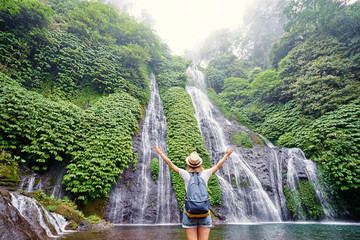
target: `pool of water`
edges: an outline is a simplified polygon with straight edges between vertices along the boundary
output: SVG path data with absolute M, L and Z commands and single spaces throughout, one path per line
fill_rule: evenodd
M 217 225 L 210 231 L 210 239 L 263 240 L 263 239 L 280 240 L 290 240 L 294 239 L 299 240 L 322 240 L 326 239 L 333 240 L 360 240 L 360 223 L 309 223 L 273 223 L 251 224 L 235 224 Z M 158 240 L 177 239 L 186 239 L 185 229 L 184 231 L 180 225 L 119 225 L 109 230 L 100 232 L 76 232 L 63 235 L 58 239 L 75 240 L 109 240 L 132 239 L 154 239 Z

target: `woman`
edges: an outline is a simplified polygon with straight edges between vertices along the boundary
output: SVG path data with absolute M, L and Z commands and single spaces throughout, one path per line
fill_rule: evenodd
M 206 184 L 211 176 L 213 174 L 220 168 L 233 151 L 232 148 L 227 149 L 223 158 L 213 167 L 209 169 L 205 170 L 202 166 L 202 160 L 196 152 L 192 152 L 186 159 L 187 167 L 187 171 L 179 168 L 170 161 L 165 155 L 160 148 L 154 146 L 154 151 L 159 154 L 168 165 L 172 169 L 182 177 L 185 183 L 185 187 L 187 191 L 187 186 L 190 179 L 190 175 L 189 172 L 201 172 L 200 177 L 205 180 Z M 196 218 L 191 218 L 186 215 L 184 210 L 183 219 L 183 228 L 185 228 L 186 234 L 188 240 L 205 240 L 209 238 L 210 230 L 212 223 L 211 214 L 206 217 Z

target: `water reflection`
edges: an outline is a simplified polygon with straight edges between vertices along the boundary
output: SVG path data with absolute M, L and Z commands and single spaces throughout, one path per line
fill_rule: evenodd
M 268 224 L 217 225 L 211 230 L 210 239 L 223 240 L 235 239 L 238 240 L 265 240 L 269 239 L 284 240 L 322 240 L 326 239 L 331 240 L 360 240 L 360 224 L 320 224 L 298 223 L 270 223 Z M 154 239 L 159 240 L 182 239 L 186 239 L 185 231 L 178 225 L 161 225 L 125 226 L 116 226 L 112 229 L 108 231 L 98 232 L 81 232 L 64 235 L 59 239 L 74 240 L 96 240 L 100 239 L 105 240 L 140 239 Z

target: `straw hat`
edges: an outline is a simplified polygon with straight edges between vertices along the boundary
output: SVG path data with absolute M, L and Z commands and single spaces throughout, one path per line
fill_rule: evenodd
M 192 152 L 186 159 L 186 163 L 191 167 L 197 167 L 201 165 L 202 164 L 202 160 L 200 156 L 195 152 Z

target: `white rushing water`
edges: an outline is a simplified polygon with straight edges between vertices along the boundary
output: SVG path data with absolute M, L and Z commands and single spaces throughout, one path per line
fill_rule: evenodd
M 13 206 L 18 209 L 19 212 L 31 225 L 38 224 L 44 229 L 49 237 L 54 237 L 65 232 L 65 227 L 67 224 L 67 222 L 63 216 L 58 214 L 47 211 L 45 208 L 34 199 L 17 193 L 11 193 L 11 197 Z M 56 232 L 51 232 L 50 225 L 51 225 Z
M 138 150 L 138 161 L 136 170 L 131 179 L 124 179 L 118 183 L 114 190 L 110 194 L 108 206 L 109 211 L 107 219 L 112 223 L 149 224 L 156 224 L 176 222 L 180 222 L 179 208 L 177 204 L 171 182 L 169 168 L 166 164 L 153 150 L 153 146 L 161 147 L 165 152 L 166 148 L 166 139 L 165 135 L 167 127 L 162 105 L 155 76 L 152 72 L 150 77 L 151 97 L 146 110 L 146 115 L 141 130 L 141 146 Z M 159 162 L 160 170 L 157 180 L 153 180 L 150 170 L 150 165 L 153 158 L 157 158 Z
M 42 189 L 42 185 L 41 178 L 40 178 L 35 174 L 31 174 L 33 175 L 24 176 L 21 180 L 18 187 L 18 190 L 22 190 L 29 193 Z M 39 179 L 38 183 L 35 186 L 36 178 L 37 176 Z
M 291 191 L 296 192 L 300 178 L 299 173 L 303 179 L 308 179 L 313 186 L 320 203 L 324 211 L 325 219 L 332 219 L 334 214 L 323 187 L 319 182 L 316 164 L 312 161 L 307 159 L 302 151 L 297 148 L 290 149 L 281 147 L 281 150 L 265 139 L 265 147 L 257 153 L 255 149 L 251 151 L 250 155 L 257 155 L 255 158 L 259 159 L 266 168 L 261 169 L 268 171 L 267 177 L 270 191 L 266 192 L 257 176 L 239 151 L 235 149 L 232 155 L 217 173 L 222 194 L 222 206 L 225 210 L 226 222 L 249 222 L 280 221 L 284 219 L 289 219 L 289 213 L 283 190 L 285 182 Z M 191 96 L 196 113 L 195 115 L 204 138 L 206 147 L 211 157 L 212 164 L 216 164 L 222 157 L 225 151 L 231 144 L 229 135 L 233 134 L 231 130 L 232 123 L 227 120 L 211 102 L 206 93 L 206 88 L 204 76 L 196 67 L 191 67 L 186 71 L 190 77 L 190 83 L 187 87 L 187 91 Z M 298 213 L 304 210 L 297 208 Z M 285 175 L 283 169 L 288 169 Z M 262 181 L 265 175 L 261 173 Z M 252 157 L 247 156 L 247 159 L 252 159 Z M 267 193 L 271 192 L 271 198 Z
M 292 149 L 288 149 L 290 158 L 288 162 L 287 184 L 289 187 L 290 191 L 294 191 L 296 188 L 296 184 L 300 179 L 297 173 L 296 168 L 301 168 L 306 175 L 308 180 L 314 187 L 315 192 L 318 198 L 323 209 L 325 219 L 332 219 L 335 214 L 328 200 L 328 196 L 319 182 L 317 168 L 315 162 L 307 159 L 301 149 L 295 148 Z M 298 209 L 298 213 L 300 216 L 301 209 Z
M 242 156 L 235 150 L 231 156 L 219 171 L 216 173 L 219 180 L 220 187 L 222 192 L 222 208 L 226 209 L 226 217 L 228 222 L 268 221 L 281 221 L 280 213 L 263 189 L 259 180 Z M 206 89 L 204 77 L 202 73 L 194 67 L 189 67 L 187 73 L 191 76 L 190 83 L 191 85 L 186 88 L 192 99 L 200 129 L 204 137 L 206 147 L 211 156 L 214 165 L 222 157 L 224 152 L 230 145 L 229 139 L 225 136 L 224 126 L 232 124 L 225 119 L 211 102 L 206 93 Z M 246 184 L 246 187 L 233 187 L 234 179 L 237 185 Z

